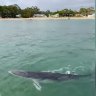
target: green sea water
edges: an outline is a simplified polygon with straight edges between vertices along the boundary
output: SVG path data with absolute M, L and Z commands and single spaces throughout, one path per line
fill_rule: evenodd
M 95 56 L 94 52 L 95 46 L 95 24 L 94 20 L 15 20 L 11 21 L 3 20 L 5 21 L 0 21 L 0 96 L 95 96 L 95 80 L 93 77 L 80 79 L 78 80 L 73 80 L 61 82 L 45 83 L 41 83 L 42 89 L 43 90 L 39 91 L 34 87 L 31 79 L 28 79 L 14 76 L 8 73 L 9 70 L 15 70 L 36 71 L 51 71 L 58 70 L 58 72 L 64 73 L 68 70 L 77 74 L 90 74 L 90 73 L 94 75 L 95 67 L 94 69 L 95 63 Z

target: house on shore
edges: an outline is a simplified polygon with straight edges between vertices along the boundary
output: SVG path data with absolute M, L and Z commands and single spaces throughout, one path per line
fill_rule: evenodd
M 59 14 L 50 15 L 49 13 L 49 17 L 55 18 L 59 18 Z
M 91 14 L 93 15 L 88 15 L 88 18 L 95 18 L 95 14 Z
M 44 18 L 48 17 L 44 14 L 34 14 L 33 18 L 34 17 L 38 17 Z
M 21 14 L 17 14 L 19 15 L 16 15 L 16 18 L 21 18 Z
M 83 17 L 83 15 L 78 13 L 79 14 L 75 14 L 75 17 Z

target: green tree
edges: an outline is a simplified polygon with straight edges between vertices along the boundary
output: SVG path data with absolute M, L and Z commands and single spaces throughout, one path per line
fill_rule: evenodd
M 2 6 L 2 9 L 1 14 L 2 18 L 4 18 L 9 17 L 9 13 L 10 13 L 7 6 Z
M 88 10 L 85 8 L 80 8 L 80 12 L 79 10 L 80 14 L 82 14 L 84 16 L 88 16 Z
M 0 18 L 2 14 L 2 6 L 0 6 Z
M 24 9 L 23 11 L 22 9 L 22 15 L 21 13 L 22 17 L 26 18 L 33 17 L 33 15 L 39 13 L 40 11 L 40 9 L 39 8 L 35 6 L 34 8 L 33 5 L 30 9 L 29 7 Z
M 58 13 L 60 17 L 64 17 L 64 16 L 68 17 L 75 16 L 75 11 L 74 11 L 70 9 L 63 9 L 65 10 L 57 11 L 57 13 Z
M 33 6 L 31 7 L 32 11 L 32 17 L 34 14 L 38 14 L 40 11 L 40 10 L 37 6 Z
M 48 10 L 43 13 L 45 14 L 48 18 L 50 13 L 51 14 L 50 10 Z
M 20 8 L 19 10 L 16 6 L 12 5 L 9 5 L 11 6 L 0 6 L 0 15 L 4 18 L 16 18 L 16 15 L 20 13 Z
M 94 14 L 92 13 L 95 13 L 95 11 L 94 7 L 89 7 L 88 9 L 87 7 L 88 15 Z
M 32 16 L 32 12 L 31 8 L 27 8 L 23 10 L 22 11 L 21 16 L 24 18 L 28 18 Z
M 16 18 L 17 13 L 18 15 L 18 11 L 17 7 L 16 7 L 12 5 L 13 6 L 8 6 L 8 12 L 9 10 L 10 17 L 15 18 Z

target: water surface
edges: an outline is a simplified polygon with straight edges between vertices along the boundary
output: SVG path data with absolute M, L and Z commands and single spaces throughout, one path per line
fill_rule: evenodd
M 94 73 L 94 63 L 95 57 L 94 53 L 95 45 L 95 27 L 94 20 L 25 20 L 9 21 L 5 20 L 7 21 L 0 21 L 0 96 L 52 96 L 94 96 L 95 90 L 94 82 L 95 82 L 94 78 L 86 78 L 78 80 L 67 81 L 63 82 L 56 82 L 44 84 L 42 84 L 42 91 L 40 92 L 33 86 L 32 81 L 31 79 L 27 79 L 14 76 L 10 75 L 7 71 L 16 69 L 20 70 L 39 71 L 50 71 L 59 70 L 64 73 L 68 70 L 69 70 L 78 74 L 85 74 Z

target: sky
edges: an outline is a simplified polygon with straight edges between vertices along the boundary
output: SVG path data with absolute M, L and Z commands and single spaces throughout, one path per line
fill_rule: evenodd
M 49 10 L 54 11 L 64 9 L 66 8 L 71 9 L 76 9 L 77 10 L 81 7 L 94 7 L 95 5 L 95 0 L 0 0 L 0 5 L 8 5 L 17 4 L 22 8 L 24 8 L 34 6 L 38 6 L 40 9 L 46 11 L 44 10 Z

